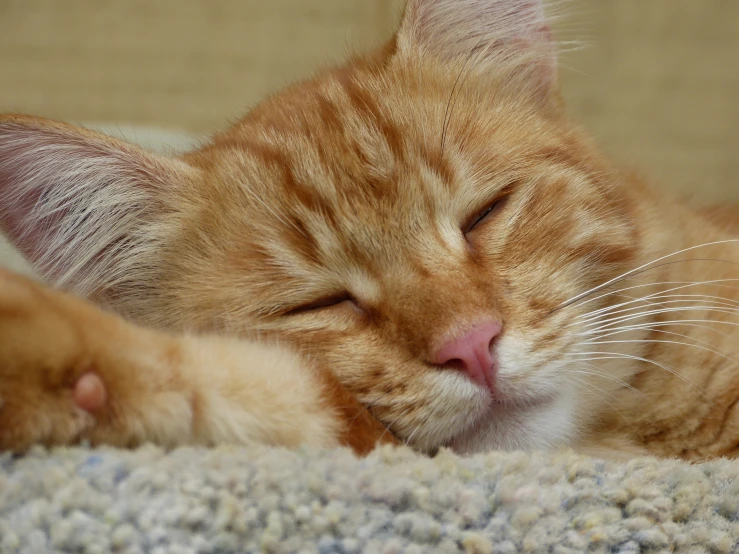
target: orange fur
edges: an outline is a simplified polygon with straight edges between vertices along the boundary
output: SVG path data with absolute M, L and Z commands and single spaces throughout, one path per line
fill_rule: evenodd
M 733 357 L 739 290 L 734 283 L 739 254 L 736 243 L 702 244 L 732 239 L 732 219 L 689 207 L 614 166 L 567 116 L 557 94 L 553 49 L 539 2 L 521 0 L 412 0 L 395 39 L 385 47 L 274 95 L 201 148 L 176 159 L 157 157 L 100 135 L 40 119 L 11 116 L 0 118 L 0 217 L 6 230 L 52 282 L 108 306 L 137 324 L 177 333 L 213 333 L 241 339 L 165 335 L 139 328 L 64 295 L 65 317 L 93 336 L 101 357 L 74 363 L 81 350 L 49 341 L 43 363 L 29 354 L 52 315 L 32 303 L 33 326 L 19 329 L 27 339 L 0 360 L 15 359 L 0 385 L 0 398 L 16 398 L 1 414 L 26 424 L 0 433 L 2 445 L 13 447 L 35 441 L 64 442 L 82 437 L 117 444 L 146 440 L 165 442 L 244 442 L 346 444 L 361 452 L 393 436 L 424 452 L 448 445 L 462 452 L 569 445 L 594 454 L 649 453 L 693 459 L 735 454 L 739 440 L 739 375 Z M 493 346 L 499 363 L 495 399 L 453 367 L 430 363 L 440 344 L 483 316 L 501 321 L 504 330 Z M 101 374 L 112 397 L 94 424 L 65 397 L 50 393 L 40 406 L 32 398 L 51 367 L 55 393 L 91 365 Z M 478 213 L 500 199 L 491 215 L 471 229 Z M 296 348 L 301 357 L 260 341 Z M 56 296 L 26 283 L 32 294 Z

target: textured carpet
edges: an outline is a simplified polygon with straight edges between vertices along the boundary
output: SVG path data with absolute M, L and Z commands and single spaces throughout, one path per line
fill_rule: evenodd
M 371 553 L 430 552 L 511 553 L 640 552 L 730 553 L 739 549 L 739 465 L 726 460 L 692 466 L 678 462 L 641 459 L 626 463 L 604 462 L 566 452 L 551 454 L 495 453 L 464 459 L 445 452 L 430 460 L 405 449 L 384 448 L 365 459 L 356 459 L 348 451 L 296 452 L 259 448 L 182 449 L 169 453 L 150 447 L 135 451 L 64 449 L 49 454 L 40 448 L 25 457 L 0 456 L 0 552 L 5 553 L 81 552 L 88 553 L 196 553 L 266 552 Z

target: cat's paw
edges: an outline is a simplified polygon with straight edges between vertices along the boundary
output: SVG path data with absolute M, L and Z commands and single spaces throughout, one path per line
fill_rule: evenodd
M 26 278 L 0 270 L 0 450 L 21 451 L 34 444 L 55 445 L 76 443 L 82 440 L 118 446 L 131 446 L 150 440 L 167 446 L 189 441 L 193 425 L 193 392 L 178 370 L 181 354 L 178 342 L 167 335 L 132 325 L 114 314 L 106 312 L 82 299 L 44 287 Z
M 98 412 L 105 408 L 107 397 L 107 392 L 104 382 L 98 374 L 91 371 L 82 375 L 76 382 L 73 387 L 73 399 L 76 406 L 81 409 L 89 413 Z
M 34 444 L 55 445 L 70 444 L 85 440 L 117 446 L 131 446 L 149 441 L 166 446 L 219 443 L 332 446 L 343 443 L 361 454 L 370 450 L 378 442 L 394 442 L 390 433 L 328 372 L 320 372 L 291 351 L 275 346 L 233 338 L 185 336 L 176 337 L 135 326 L 76 297 L 49 289 L 21 276 L 0 270 L 0 450 L 22 451 Z
M 94 371 L 93 362 L 81 328 L 90 323 L 86 320 L 84 310 L 75 310 L 76 300 L 46 288 L 26 278 L 0 270 L 0 450 L 23 450 L 35 443 L 50 444 L 64 444 L 78 441 L 95 423 L 95 414 L 103 408 L 106 396 L 105 385 Z

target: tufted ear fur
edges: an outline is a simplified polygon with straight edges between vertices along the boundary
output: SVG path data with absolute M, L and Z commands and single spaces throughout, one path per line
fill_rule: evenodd
M 433 56 L 439 59 L 476 66 L 478 70 L 509 76 L 522 77 L 525 87 L 541 98 L 547 98 L 556 92 L 557 78 L 556 66 L 557 62 L 556 49 L 551 37 L 550 27 L 541 0 L 409 0 L 403 18 L 397 38 L 398 51 L 403 55 Z
M 105 302 L 116 302 L 117 298 L 142 293 L 141 283 L 152 276 L 157 252 L 169 232 L 160 218 L 175 187 L 191 177 L 195 170 L 179 160 L 156 156 L 131 145 L 100 134 L 64 124 L 36 118 L 17 116 L 0 116 L 0 226 L 9 239 L 28 257 L 42 277 L 54 285 Z

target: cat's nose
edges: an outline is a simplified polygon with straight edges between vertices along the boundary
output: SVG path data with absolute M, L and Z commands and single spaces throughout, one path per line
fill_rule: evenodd
M 502 330 L 502 326 L 499 322 L 487 321 L 473 326 L 471 331 L 442 345 L 432 356 L 430 361 L 435 365 L 457 367 L 465 373 L 476 383 L 493 391 L 495 380 L 496 365 L 492 350 L 492 343 Z

